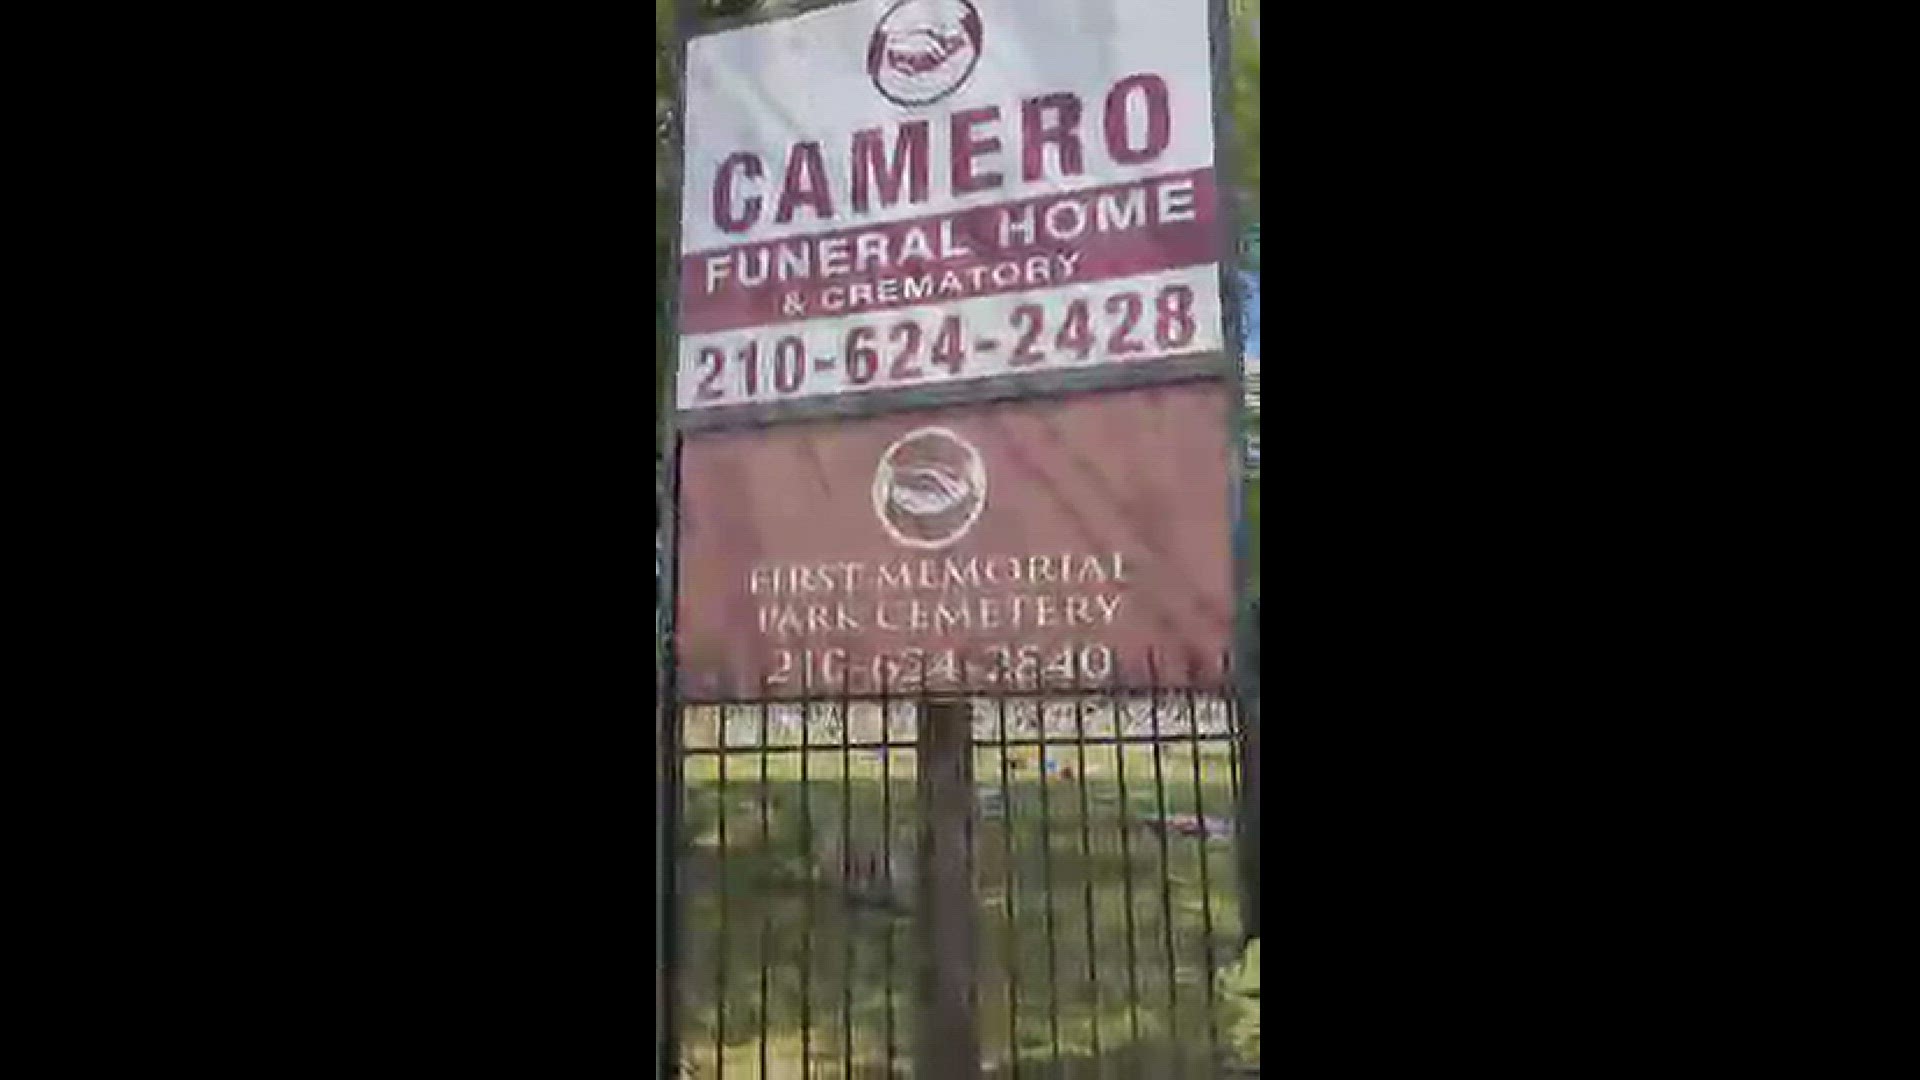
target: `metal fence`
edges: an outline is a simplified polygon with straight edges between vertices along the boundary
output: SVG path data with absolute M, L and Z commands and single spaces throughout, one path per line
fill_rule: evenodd
M 1147 657 L 1129 677 L 1121 663 L 1102 687 L 998 686 L 991 692 L 682 703 L 666 748 L 672 760 L 665 876 L 669 884 L 667 1068 L 682 1077 L 1064 1076 L 1224 1076 L 1235 1064 L 1215 975 L 1239 957 L 1244 941 L 1235 837 L 1258 803 L 1243 796 L 1240 715 L 1223 676 L 1163 689 L 1160 664 Z

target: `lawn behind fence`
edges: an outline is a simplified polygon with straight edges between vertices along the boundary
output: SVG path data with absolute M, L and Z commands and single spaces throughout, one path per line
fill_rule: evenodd
M 1223 716 L 1204 702 L 1199 710 L 1121 708 L 1122 733 L 1135 738 L 1158 719 L 1165 742 L 1120 746 L 1053 741 L 1113 734 L 1114 711 L 1054 702 L 1047 708 L 1047 746 L 998 747 L 998 714 L 1009 718 L 1008 739 L 1037 738 L 1039 710 L 976 710 L 974 769 L 977 799 L 972 850 L 980 936 L 974 984 L 985 1074 L 1036 1076 L 1169 1076 L 1201 1073 L 1227 1052 L 1212 974 L 1236 960 L 1242 945 L 1231 831 L 1237 816 L 1237 779 Z M 769 746 L 687 756 L 681 928 L 682 1058 L 691 1076 L 714 1077 L 718 1046 L 726 1076 L 842 1076 L 882 1076 L 911 1074 L 914 1006 L 914 851 L 921 823 L 914 748 L 841 749 L 837 710 L 818 707 L 805 739 L 819 748 L 801 752 L 797 709 L 784 736 L 770 717 L 763 744 L 755 712 L 729 718 L 727 743 Z M 688 746 L 716 747 L 718 716 L 690 709 Z M 864 719 L 856 707 L 849 742 L 880 741 L 878 709 Z M 913 710 L 896 708 L 890 738 L 911 740 Z

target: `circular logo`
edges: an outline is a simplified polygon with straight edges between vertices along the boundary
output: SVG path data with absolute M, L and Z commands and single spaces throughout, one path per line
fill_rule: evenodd
M 884 97 L 896 104 L 906 106 L 925 105 L 948 96 L 967 80 L 980 58 L 983 40 L 983 23 L 970 0 L 899 0 L 882 17 L 870 37 L 867 66 L 874 85 Z
M 983 459 L 978 450 L 948 428 L 928 427 L 912 431 L 898 439 L 881 455 L 872 487 L 873 506 L 883 528 L 894 541 L 908 547 L 930 549 L 946 547 L 964 536 L 984 509 L 987 479 Z

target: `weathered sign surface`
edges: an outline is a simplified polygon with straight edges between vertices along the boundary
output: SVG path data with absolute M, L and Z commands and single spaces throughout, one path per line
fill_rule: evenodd
M 677 624 L 682 687 L 695 696 L 748 691 L 783 695 L 875 692 L 883 678 L 895 689 L 1044 685 L 1184 682 L 1196 655 L 1214 680 L 1234 623 L 1226 510 L 1225 383 L 1209 381 L 1032 400 L 704 434 L 683 447 L 681 525 L 685 548 L 700 555 L 682 564 Z M 1144 668 L 1147 650 L 1159 650 L 1155 671 Z
M 695 39 L 689 42 L 677 404 L 689 411 L 1202 355 L 1223 348 L 1218 278 L 1222 239 L 1217 217 L 1207 0 L 888 0 L 841 5 L 770 24 Z

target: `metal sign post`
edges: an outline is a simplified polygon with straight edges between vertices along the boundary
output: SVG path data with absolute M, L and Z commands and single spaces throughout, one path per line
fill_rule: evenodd
M 965 702 L 948 700 L 927 702 L 923 721 L 919 781 L 924 804 L 920 854 L 919 936 L 921 940 L 918 1036 L 914 1074 L 936 1080 L 975 1080 L 980 1074 L 980 1043 L 972 992 L 978 938 L 969 841 L 975 802 L 971 718 Z
M 1259 936 L 1259 782 L 1258 759 L 1260 716 L 1258 613 L 1250 587 L 1250 538 L 1245 510 L 1247 418 L 1244 325 L 1242 318 L 1241 274 L 1237 259 L 1222 259 L 1220 264 L 1223 322 L 1233 374 L 1227 421 L 1231 447 L 1229 520 L 1231 524 L 1236 601 L 1232 664 L 1235 711 L 1241 736 L 1242 781 L 1239 811 L 1244 825 L 1239 845 L 1244 937 Z M 1218 106 L 1214 111 L 1216 152 L 1223 161 L 1234 144 L 1232 111 L 1227 104 L 1232 93 L 1231 26 L 1228 0 L 1209 0 L 1213 89 Z M 1245 250 L 1234 199 L 1223 200 L 1220 224 L 1222 251 L 1239 253 Z M 1254 259 L 1258 258 L 1258 231 L 1252 235 Z

